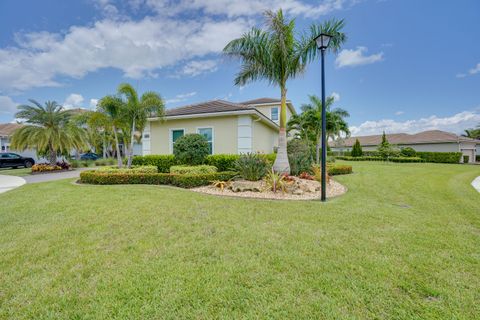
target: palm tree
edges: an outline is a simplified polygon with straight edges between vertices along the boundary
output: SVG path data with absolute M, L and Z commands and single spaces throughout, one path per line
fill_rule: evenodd
M 462 134 L 462 136 L 474 139 L 480 139 L 480 125 L 478 125 L 476 129 L 470 128 L 471 129 L 466 129 L 464 134 Z
M 309 97 L 310 103 L 301 106 L 302 112 L 300 115 L 293 115 L 288 124 L 289 130 L 295 130 L 300 137 L 310 140 L 315 144 L 316 154 L 316 162 L 319 163 L 320 151 L 321 127 L 321 121 L 322 101 L 318 96 L 310 95 Z M 333 96 L 326 98 L 326 127 L 327 139 L 334 139 L 342 134 L 349 136 L 350 132 L 345 118 L 349 117 L 349 113 L 345 110 L 341 108 L 331 108 L 335 101 Z
M 125 104 L 126 108 L 124 109 L 125 117 L 128 122 L 128 125 L 125 129 L 125 138 L 129 138 L 130 145 L 128 149 L 128 160 L 127 165 L 130 169 L 133 157 L 133 147 L 135 139 L 135 131 L 143 132 L 149 116 L 154 114 L 157 117 L 162 117 L 164 113 L 164 104 L 163 100 L 159 94 L 152 91 L 146 92 L 139 98 L 135 89 L 129 83 L 121 83 L 118 88 L 118 93 L 125 98 Z
M 66 110 L 54 101 L 47 101 L 44 106 L 30 98 L 31 105 L 20 105 L 16 108 L 20 109 L 16 114 L 16 118 L 26 119 L 27 125 L 15 131 L 12 137 L 12 148 L 22 151 L 26 149 L 36 149 L 38 154 L 46 155 L 51 165 L 55 165 L 58 154 L 66 154 L 70 153 L 72 149 L 81 149 L 86 147 L 86 133 L 84 129 L 76 125 L 71 121 L 74 114 L 70 110 Z
M 122 116 L 122 112 L 126 107 L 124 101 L 119 97 L 110 95 L 106 96 L 99 101 L 98 106 L 99 112 L 103 113 L 107 118 L 114 136 L 115 144 L 115 151 L 116 151 L 118 167 L 121 168 L 122 166 L 122 161 L 121 154 L 119 148 L 118 130 L 125 124 L 124 118 Z
M 295 21 L 286 19 L 281 9 L 276 12 L 266 10 L 265 14 L 267 29 L 263 30 L 255 27 L 241 37 L 230 42 L 223 50 L 226 55 L 238 58 L 242 61 L 241 69 L 234 81 L 236 85 L 242 86 L 249 82 L 259 80 L 267 80 L 270 84 L 280 87 L 281 101 L 279 139 L 277 156 L 273 167 L 275 171 L 289 173 L 290 169 L 287 155 L 286 124 L 286 105 L 287 81 L 304 72 L 307 63 L 315 58 L 317 54 L 317 48 L 314 40 L 316 36 L 322 32 L 332 35 L 331 49 L 338 50 L 347 37 L 341 31 L 344 25 L 344 20 L 331 20 L 319 25 L 312 25 L 310 31 L 298 39 L 295 35 Z

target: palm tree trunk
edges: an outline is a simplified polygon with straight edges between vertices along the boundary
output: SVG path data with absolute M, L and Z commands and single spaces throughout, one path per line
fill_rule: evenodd
M 286 125 L 286 89 L 284 85 L 281 88 L 281 100 L 280 123 L 279 135 L 278 148 L 277 155 L 272 169 L 276 172 L 290 174 L 290 168 L 288 159 L 287 148 Z
M 115 141 L 116 147 L 117 160 L 118 164 L 118 168 L 122 168 L 122 160 L 119 148 L 119 145 L 117 131 L 115 125 L 113 125 L 112 128 L 113 128 Z
M 55 149 L 50 144 L 49 149 L 49 163 L 52 165 L 56 165 L 57 154 L 56 153 Z
M 128 153 L 128 159 L 127 164 L 128 168 L 132 168 L 131 167 L 133 156 L 134 139 L 135 125 L 135 120 L 134 118 L 132 125 L 131 137 L 130 146 Z
M 103 153 L 103 157 L 104 159 L 107 158 L 107 152 L 106 147 L 107 149 L 106 143 L 105 132 L 103 132 L 103 142 L 102 140 L 103 145 L 102 149 Z

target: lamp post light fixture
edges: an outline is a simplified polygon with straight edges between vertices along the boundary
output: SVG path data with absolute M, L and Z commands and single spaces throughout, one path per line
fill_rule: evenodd
M 321 50 L 321 74 L 322 96 L 321 95 L 322 103 L 322 108 L 321 119 L 322 123 L 321 128 L 322 128 L 321 137 L 321 146 L 322 150 L 321 155 L 321 201 L 326 202 L 326 179 L 327 175 L 326 168 L 327 146 L 326 135 L 326 116 L 325 93 L 325 66 L 324 62 L 325 58 L 325 52 L 329 45 L 332 36 L 327 34 L 322 33 L 314 39 L 320 52 Z

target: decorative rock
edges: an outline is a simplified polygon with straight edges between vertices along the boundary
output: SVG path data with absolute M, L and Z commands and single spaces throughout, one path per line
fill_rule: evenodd
M 261 190 L 260 186 L 260 182 L 248 181 L 238 180 L 240 181 L 233 181 L 230 187 L 230 189 L 234 192 L 243 192 L 247 191 L 260 192 Z
M 291 193 L 294 195 L 303 195 L 304 193 L 305 192 L 300 189 L 296 189 Z

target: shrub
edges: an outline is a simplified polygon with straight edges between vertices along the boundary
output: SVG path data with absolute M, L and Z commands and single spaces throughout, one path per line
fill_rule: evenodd
M 205 159 L 206 164 L 211 166 L 215 166 L 218 170 L 219 171 L 225 171 L 234 169 L 235 165 L 235 162 L 239 159 L 240 155 L 234 154 L 217 154 L 215 155 L 208 155 Z
M 459 163 L 461 158 L 462 154 L 461 152 L 417 152 L 417 156 L 425 160 L 425 162 L 440 163 Z
M 58 166 L 62 169 L 60 170 L 70 170 L 72 168 L 71 164 L 67 163 L 69 162 L 63 161 L 61 161 L 56 163 L 56 166 Z
M 159 173 L 169 173 L 170 167 L 178 164 L 178 161 L 176 160 L 174 155 L 147 155 L 145 156 L 135 156 L 132 161 L 132 165 L 153 165 L 157 167 Z
M 299 178 L 309 180 L 315 180 L 314 176 L 313 176 L 307 172 L 302 172 L 299 176 Z
M 189 165 L 198 165 L 204 163 L 206 157 L 209 153 L 209 147 L 208 142 L 205 137 L 199 134 L 186 134 L 175 141 L 173 152 L 179 163 Z
M 261 158 L 262 156 L 267 162 L 270 166 L 272 166 L 276 159 L 276 153 L 273 153 L 269 154 L 259 154 Z
M 274 172 L 273 167 L 266 175 L 264 180 L 265 180 L 266 185 L 267 189 L 272 191 L 275 193 L 279 190 L 281 190 L 284 194 L 286 191 L 286 189 L 288 182 L 285 175 L 278 173 Z
M 351 174 L 352 172 L 352 166 L 348 165 L 330 164 L 332 165 L 327 165 L 327 171 L 329 175 L 336 175 Z
M 181 175 L 165 173 L 149 173 L 127 172 L 103 172 L 99 170 L 89 170 L 80 173 L 80 180 L 82 183 L 103 185 L 126 184 L 142 184 L 165 185 L 172 185 L 185 188 L 191 188 L 210 184 L 213 180 L 229 180 L 236 176 L 237 172 L 221 172 L 199 175 Z
M 388 160 L 392 162 L 405 163 L 410 163 L 425 162 L 422 158 L 418 157 L 392 157 Z
M 147 165 L 145 166 L 133 166 L 130 168 L 107 167 L 103 167 L 96 170 L 100 172 L 111 173 L 157 173 L 158 171 L 157 167 L 152 165 Z
M 170 167 L 170 173 L 175 174 L 208 174 L 217 172 L 217 168 L 214 166 L 204 165 L 201 165 L 197 166 L 174 166 Z
M 295 139 L 287 143 L 287 150 L 290 167 L 291 174 L 296 175 L 300 174 L 302 172 L 309 171 L 311 167 L 312 163 L 312 157 L 311 150 L 308 145 L 305 141 L 299 139 Z
M 36 164 L 31 167 L 32 174 L 33 173 L 45 172 L 58 171 L 63 169 L 61 167 L 57 165 L 53 165 L 46 163 L 39 163 L 41 164 Z
M 400 152 L 400 156 L 405 157 L 415 157 L 416 155 L 416 150 L 410 147 L 403 147 L 405 148 L 401 148 Z
M 312 170 L 314 179 L 315 180 L 319 182 L 321 182 L 321 178 L 322 174 L 321 166 L 316 164 L 312 166 Z M 326 182 L 329 183 L 330 181 L 330 177 L 328 173 L 328 169 L 327 167 Z
M 360 143 L 358 139 L 356 139 L 355 143 L 352 148 L 351 155 L 353 157 L 360 157 L 364 154 L 363 153 Z
M 269 162 L 266 157 L 261 155 L 257 153 L 247 153 L 240 156 L 235 163 L 235 168 L 244 179 L 252 181 L 257 181 L 264 177 L 268 170 L 270 166 Z

